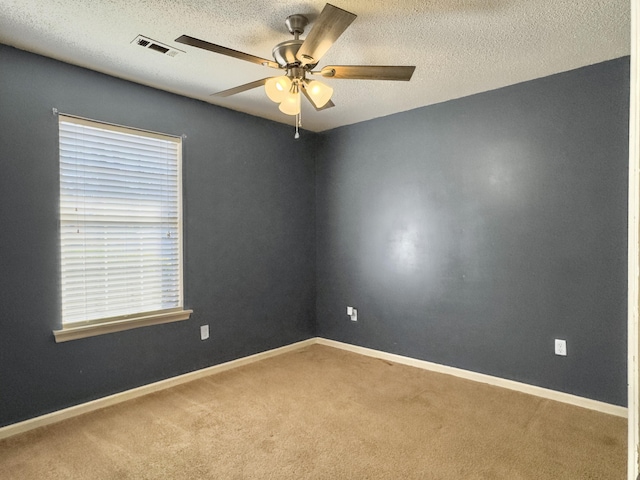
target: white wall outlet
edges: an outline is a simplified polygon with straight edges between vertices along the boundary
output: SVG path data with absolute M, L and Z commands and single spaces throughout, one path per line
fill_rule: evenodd
M 357 322 L 357 309 L 353 307 L 351 317 L 351 321 L 356 322 Z
M 201 326 L 200 327 L 200 332 L 201 340 L 205 340 L 209 338 L 209 325 L 203 325 Z
M 555 353 L 556 355 L 565 356 L 567 355 L 567 351 L 566 340 L 559 339 L 555 339 Z
M 353 307 L 349 306 L 346 307 L 347 311 L 347 315 L 351 316 L 353 312 Z

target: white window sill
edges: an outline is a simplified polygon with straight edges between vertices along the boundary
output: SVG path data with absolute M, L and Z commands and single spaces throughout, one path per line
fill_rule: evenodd
M 189 319 L 193 310 L 178 310 L 144 315 L 118 320 L 100 323 L 95 323 L 76 326 L 63 327 L 62 329 L 53 331 L 56 343 L 59 343 L 84 338 L 111 333 L 137 328 L 166 323 L 181 321 Z

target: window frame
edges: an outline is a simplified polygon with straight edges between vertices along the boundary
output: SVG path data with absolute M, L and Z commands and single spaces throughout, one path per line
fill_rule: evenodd
M 114 124 L 61 113 L 58 116 L 58 141 L 60 146 L 61 132 L 61 121 L 97 128 L 114 132 L 172 141 L 177 144 L 177 192 L 176 205 L 178 218 L 177 222 L 178 238 L 178 291 L 179 295 L 178 306 L 160 310 L 132 313 L 83 321 L 69 322 L 65 323 L 62 317 L 62 307 L 60 311 L 60 320 L 61 328 L 53 331 L 56 343 L 137 328 L 153 325 L 188 320 L 193 311 L 184 307 L 184 233 L 182 171 L 182 137 L 155 132 L 137 128 Z M 63 298 L 62 271 L 62 218 L 59 210 L 58 217 L 59 224 L 58 249 L 59 259 L 58 263 L 59 271 L 60 291 L 59 296 L 61 303 Z M 58 176 L 59 186 L 62 181 L 62 173 L 59 165 Z M 61 151 L 59 146 L 58 157 L 59 164 L 61 159 Z M 59 207 L 62 199 L 60 195 L 58 202 Z

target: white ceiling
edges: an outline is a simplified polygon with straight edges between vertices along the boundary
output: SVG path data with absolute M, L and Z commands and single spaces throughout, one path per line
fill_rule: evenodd
M 334 108 L 317 112 L 304 101 L 302 119 L 304 129 L 321 131 L 488 90 L 623 56 L 629 54 L 630 0 L 333 0 L 332 4 L 356 14 L 357 18 L 317 65 L 416 65 L 411 82 L 323 79 L 334 88 Z M 271 49 L 279 42 L 292 38 L 283 22 L 288 15 L 300 12 L 314 21 L 326 2 L 322 1 L 271 0 L 0 0 L 0 42 L 121 78 L 291 125 L 294 118 L 281 113 L 260 88 L 225 98 L 213 98 L 209 94 L 277 74 L 276 70 L 177 43 L 175 39 L 183 34 L 271 60 Z M 183 51 L 173 58 L 130 43 L 140 34 Z

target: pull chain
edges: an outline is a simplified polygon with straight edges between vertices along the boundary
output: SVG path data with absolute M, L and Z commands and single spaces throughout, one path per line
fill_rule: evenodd
M 296 129 L 294 137 L 294 139 L 298 139 L 300 138 L 299 129 L 300 125 L 301 127 L 301 113 L 298 113 L 296 116 Z

